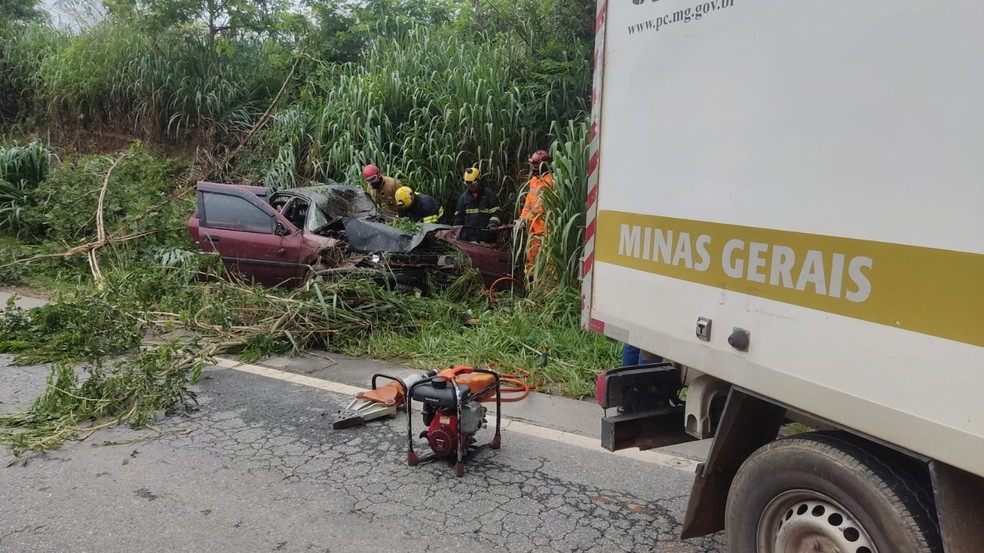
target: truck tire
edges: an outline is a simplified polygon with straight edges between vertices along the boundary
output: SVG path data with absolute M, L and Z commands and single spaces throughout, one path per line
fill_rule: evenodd
M 732 483 L 727 501 L 725 531 L 729 553 L 943 553 L 927 472 L 918 469 L 911 458 L 840 432 L 815 432 L 778 440 L 760 448 L 744 462 Z

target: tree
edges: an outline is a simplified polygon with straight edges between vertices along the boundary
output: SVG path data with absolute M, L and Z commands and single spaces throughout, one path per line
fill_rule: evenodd
M 314 23 L 307 37 L 310 49 L 318 59 L 329 62 L 353 62 L 358 60 L 361 55 L 367 37 L 365 32 L 355 28 L 357 23 L 355 17 L 347 7 L 340 2 L 332 0 L 308 0 L 306 3 L 310 10 Z
M 274 30 L 278 19 L 287 8 L 288 0 L 263 1 L 243 0 L 106 0 L 107 8 L 112 15 L 128 22 L 137 22 L 150 36 L 159 36 L 168 31 L 179 30 L 186 32 L 205 31 L 208 41 L 214 45 L 217 36 L 240 37 L 246 33 L 262 34 Z
M 593 41 L 595 0 L 469 0 L 468 7 L 473 24 L 483 32 L 514 33 L 520 36 L 538 56 L 552 57 L 564 52 L 577 50 L 581 43 Z
M 39 0 L 0 0 L 0 31 L 7 27 L 17 25 L 34 20 L 43 18 L 44 13 L 38 7 Z

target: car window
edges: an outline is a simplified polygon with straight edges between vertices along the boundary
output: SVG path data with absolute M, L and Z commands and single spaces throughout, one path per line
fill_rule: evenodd
M 280 210 L 283 216 L 289 220 L 297 229 L 304 229 L 309 209 L 309 205 L 306 200 L 299 198 L 293 198 Z
M 326 225 L 330 222 L 325 215 L 320 209 L 310 209 L 308 215 L 306 230 L 314 231 Z
M 278 212 L 282 212 L 284 207 L 287 203 L 291 196 L 279 195 L 275 195 L 270 202 L 271 206 Z
M 275 219 L 261 209 L 241 197 L 202 191 L 206 217 L 206 226 L 213 228 L 219 228 L 273 234 L 275 226 Z

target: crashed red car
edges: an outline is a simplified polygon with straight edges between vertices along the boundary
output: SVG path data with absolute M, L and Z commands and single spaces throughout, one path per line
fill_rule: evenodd
M 387 224 L 388 219 L 361 187 L 336 183 L 271 192 L 266 187 L 200 182 L 197 186 L 197 208 L 188 221 L 188 231 L 200 251 L 219 254 L 227 270 L 266 285 L 275 286 L 297 285 L 310 276 L 340 273 L 361 273 L 420 288 L 436 276 L 457 274 L 465 257 L 480 271 L 487 285 L 515 271 L 508 248 L 495 249 L 457 240 L 461 228 L 425 223 L 417 233 L 407 232 Z

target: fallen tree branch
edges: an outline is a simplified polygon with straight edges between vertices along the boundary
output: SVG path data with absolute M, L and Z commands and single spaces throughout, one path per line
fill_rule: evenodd
M 92 250 L 108 244 L 128 241 L 157 233 L 158 231 L 142 231 L 117 238 L 111 237 L 103 241 L 95 241 L 80 245 L 69 249 L 64 252 L 53 254 L 43 254 L 17 260 L 0 266 L 2 268 L 20 264 L 27 264 L 38 260 L 50 258 L 67 258 L 82 254 L 87 254 Z
M 280 89 L 264 113 L 235 149 L 226 156 L 220 166 L 224 170 L 227 166 L 243 147 L 250 141 L 254 134 L 260 130 L 271 116 L 276 106 L 279 102 L 288 85 L 292 79 L 294 73 L 300 61 L 305 55 L 304 49 L 296 56 L 292 66 Z
M 128 234 L 124 234 L 124 227 L 138 222 L 170 203 L 182 197 L 195 188 L 179 188 L 174 191 L 166 198 L 145 211 L 122 223 L 120 227 L 107 236 L 105 233 L 104 220 L 102 215 L 104 199 L 109 173 L 107 173 L 100 195 L 99 204 L 96 215 L 97 221 L 97 240 L 76 246 L 58 254 L 43 254 L 17 260 L 1 265 L 0 268 L 4 268 L 50 258 L 67 258 L 81 254 L 89 255 L 92 251 L 105 245 L 133 240 L 161 232 L 161 230 L 143 231 Z M 111 173 L 115 165 L 128 154 L 123 154 L 113 165 L 110 169 Z M 100 227 L 102 231 L 100 238 Z
M 104 203 L 110 177 L 114 169 L 127 154 L 123 154 L 114 160 L 104 177 L 98 200 L 96 214 L 97 238 L 96 245 L 89 249 L 87 253 L 90 267 L 98 290 L 103 290 L 105 286 L 105 279 L 99 267 L 96 252 L 97 249 L 106 243 L 106 236 L 104 218 Z

